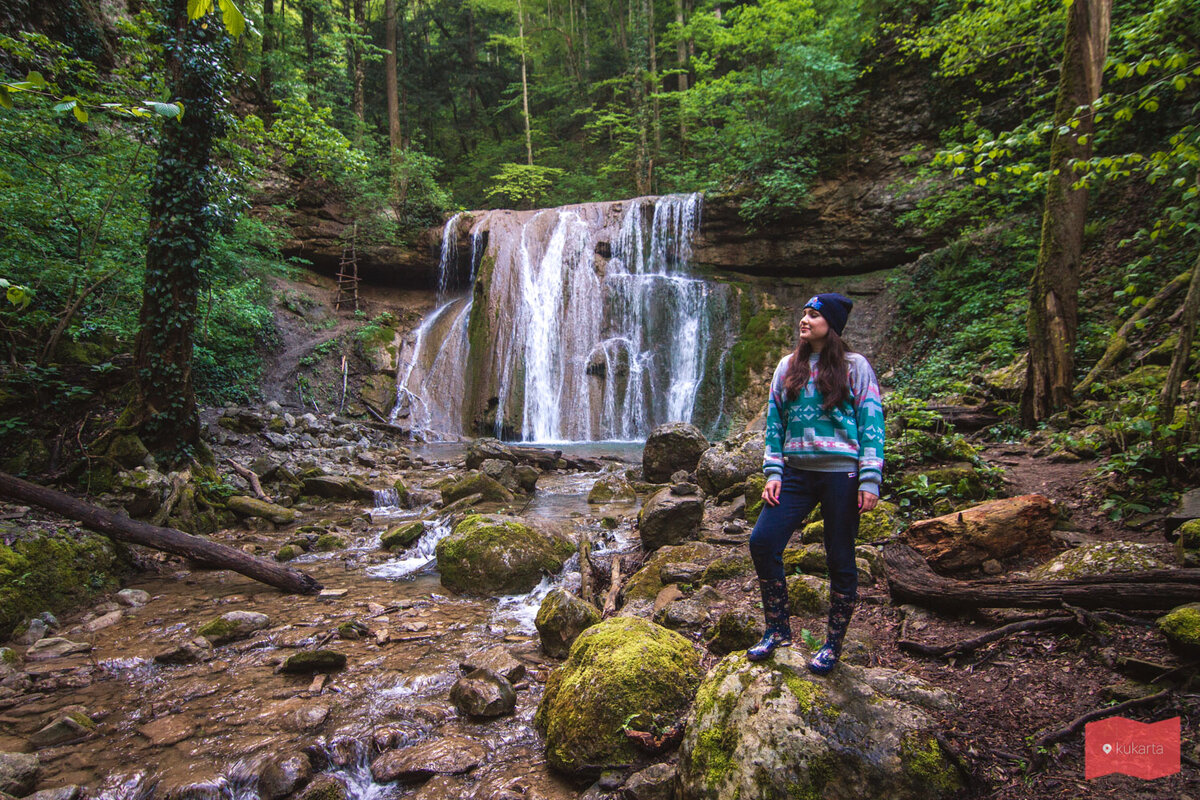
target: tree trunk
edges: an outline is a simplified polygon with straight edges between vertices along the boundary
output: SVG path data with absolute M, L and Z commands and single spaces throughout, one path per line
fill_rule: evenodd
M 352 110 L 358 125 L 355 135 L 356 144 L 361 144 L 365 122 L 365 60 L 363 56 L 363 46 L 362 41 L 359 37 L 365 34 L 366 25 L 365 6 L 365 0 L 353 0 L 353 29 L 355 36 L 352 45 L 352 65 L 353 69 L 352 78 L 353 89 L 352 100 Z
M 1038 259 L 1031 285 L 1027 325 L 1030 350 L 1026 383 L 1021 406 L 1023 421 L 1030 426 L 1069 404 L 1074 378 L 1074 350 L 1076 342 L 1079 269 L 1086 217 L 1087 189 L 1074 187 L 1075 177 L 1071 163 L 1090 159 L 1094 117 L 1090 107 L 1099 96 L 1108 43 L 1112 0 L 1074 0 L 1069 7 L 1055 116 L 1056 131 L 1051 142 L 1050 175 L 1045 199 Z M 1088 108 L 1076 118 L 1076 108 Z M 1065 127 L 1071 128 L 1065 135 L 1056 132 Z
M 580 9 L 582 40 L 583 76 L 585 83 L 590 79 L 590 57 L 589 34 L 587 6 L 588 0 L 581 0 Z
M 530 114 L 529 110 L 526 56 L 526 44 L 524 28 L 524 17 L 522 0 L 518 0 L 519 39 L 521 50 L 521 71 L 524 127 L 527 155 L 527 166 L 533 166 Z
M 385 0 L 385 86 L 388 116 L 389 144 L 389 161 L 391 165 L 391 178 L 393 195 L 398 195 L 399 189 L 398 161 L 402 150 L 397 64 L 396 0 Z
M 661 116 L 658 95 L 661 82 L 658 75 L 657 66 L 656 40 L 654 26 L 654 7 L 651 0 L 643 0 L 644 13 L 647 32 L 647 46 L 649 61 L 648 89 L 651 95 L 652 121 L 654 147 L 649 163 L 647 173 L 647 184 L 653 192 L 654 186 L 654 170 L 659 161 L 662 147 Z
M 274 44 L 274 25 L 275 21 L 274 0 L 263 0 L 263 32 L 261 46 L 261 62 L 259 82 L 262 94 L 267 103 L 268 115 L 272 109 L 273 92 L 271 63 Z
M 937 575 L 916 549 L 901 543 L 886 544 L 883 553 L 891 596 L 895 603 L 912 602 L 929 607 L 956 610 L 967 608 L 1058 608 L 1064 603 L 1087 609 L 1138 609 L 1147 610 L 1170 609 L 1186 603 L 1200 601 L 1200 569 L 1173 569 L 1111 574 L 1071 580 L 1014 582 L 979 580 L 961 581 Z
M 148 448 L 170 465 L 189 459 L 200 441 L 198 416 L 192 379 L 192 359 L 201 270 L 208 261 L 209 244 L 216 229 L 210 207 L 217 175 L 212 162 L 213 143 L 224 133 L 220 121 L 226 96 L 228 36 L 221 25 L 189 22 L 186 0 L 172 0 L 169 24 L 174 34 L 165 45 L 168 96 L 181 99 L 186 112 L 181 119 L 165 121 L 160 135 L 158 160 L 149 190 L 149 224 L 139 332 L 135 343 L 136 393 L 119 425 L 136 430 Z
M 1161 390 L 1159 401 L 1159 421 L 1162 426 L 1168 424 L 1173 420 L 1175 407 L 1178 400 L 1182 382 L 1189 362 L 1200 308 L 1200 255 L 1198 255 L 1192 271 L 1189 289 L 1184 302 L 1183 313 L 1179 323 L 1179 341 L 1176 347 L 1167 378 Z
M 305 0 L 301 3 L 302 35 L 304 44 L 306 61 L 305 72 L 309 100 L 314 100 L 314 90 L 317 79 L 315 63 L 315 43 L 314 20 L 315 13 L 312 0 Z
M 34 504 L 80 522 L 86 527 L 116 540 L 145 546 L 193 559 L 219 569 L 229 569 L 287 592 L 302 594 L 314 594 L 322 588 L 321 584 L 305 573 L 248 554 L 236 549 L 173 529 L 155 526 L 90 504 L 63 493 L 33 484 L 0 472 L 0 495 L 24 503 Z
M 681 35 L 677 44 L 676 54 L 679 73 L 677 77 L 677 90 L 681 93 L 687 92 L 689 87 L 689 77 L 687 72 L 688 58 L 687 43 Z M 679 123 L 680 151 L 682 154 L 687 136 L 687 126 L 683 111 L 681 99 L 679 111 Z M 676 22 L 680 29 L 686 24 L 684 4 L 684 0 L 676 0 Z

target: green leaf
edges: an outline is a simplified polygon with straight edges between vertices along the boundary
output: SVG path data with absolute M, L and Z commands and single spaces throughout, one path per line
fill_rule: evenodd
M 7 109 L 12 109 L 13 105 L 11 100 L 10 93 L 7 86 L 0 85 L 0 107 Z
M 55 112 L 63 113 L 76 108 L 77 104 L 76 98 L 69 96 L 52 107 Z
M 188 15 L 190 20 L 197 20 L 211 12 L 213 5 L 213 0 L 188 0 Z
M 88 121 L 88 112 L 76 104 L 72 110 L 77 121 L 86 124 Z
M 244 30 L 245 26 L 245 19 L 242 13 L 233 0 L 218 0 L 222 13 L 223 22 L 228 32 L 235 37 L 240 37 Z
M 45 89 L 49 86 L 47 82 L 40 72 L 34 71 L 30 71 L 26 78 L 26 82 L 38 89 Z
M 182 117 L 182 104 L 177 102 L 175 103 L 166 103 L 147 100 L 142 103 L 159 115 L 164 117 L 177 119 Z

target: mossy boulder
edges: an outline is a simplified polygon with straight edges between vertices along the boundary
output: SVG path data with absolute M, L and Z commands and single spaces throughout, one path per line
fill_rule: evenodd
M 230 611 L 210 621 L 198 629 L 197 633 L 215 646 L 251 636 L 255 632 L 265 629 L 271 624 L 267 615 L 258 612 L 238 611 Z
M 15 440 L 10 436 L 7 445 L 8 455 L 0 463 L 0 468 L 9 473 L 20 475 L 29 475 L 44 471 L 49 463 L 49 451 L 44 442 L 35 436 L 27 435 Z
M 279 525 L 284 525 L 294 522 L 300 515 L 294 510 L 254 498 L 243 496 L 231 496 L 226 502 L 226 507 L 240 516 L 247 517 L 257 517 L 265 519 Z
M 626 603 L 637 601 L 652 602 L 664 587 L 661 570 L 664 565 L 682 563 L 710 563 L 723 554 L 717 546 L 700 542 L 691 542 L 680 545 L 662 547 L 653 554 L 638 571 L 633 574 L 622 589 L 622 595 Z
M 381 548 L 391 551 L 397 551 L 407 548 L 425 532 L 425 524 L 421 519 L 391 528 L 382 535 L 380 541 Z
M 1140 543 L 1115 541 L 1086 544 L 1059 554 L 1049 561 L 1033 569 L 1031 573 L 1034 578 L 1040 580 L 1064 580 L 1115 573 L 1169 568 L 1159 557 L 1160 548 Z
M 99 593 L 117 589 L 120 575 L 129 570 L 128 553 L 105 537 L 71 529 L 63 529 L 56 532 L 33 535 L 16 540 L 10 545 L 0 544 L 0 640 L 7 639 L 23 620 L 44 611 L 56 613 L 81 605 Z
M 753 563 L 749 556 L 741 552 L 736 552 L 722 556 L 707 566 L 699 579 L 700 584 L 713 584 L 719 581 L 744 576 L 753 571 Z
M 1176 555 L 1184 567 L 1193 568 L 1200 567 L 1200 519 L 1193 519 L 1184 523 L 1177 528 L 1177 538 L 1174 544 Z
M 623 476 L 616 474 L 607 474 L 596 480 L 588 494 L 588 502 L 597 504 L 615 502 L 631 502 L 637 499 L 636 492 L 633 487 Z
M 600 622 L 602 613 L 593 605 L 561 589 L 554 589 L 546 595 L 539 608 L 535 621 L 542 649 L 549 656 L 565 659 L 574 640 L 586 629 Z
M 701 457 L 709 447 L 709 443 L 701 431 L 696 426 L 683 422 L 673 422 L 656 427 L 648 437 L 643 452 L 643 476 L 645 481 L 655 483 L 663 483 L 669 480 L 672 474 L 680 470 L 691 472 L 695 470 Z
M 652 551 L 666 545 L 673 545 L 698 538 L 704 511 L 704 501 L 699 495 L 676 495 L 669 487 L 657 492 L 648 499 L 638 515 L 638 528 L 643 548 Z
M 556 574 L 575 550 L 574 545 L 558 531 L 544 524 L 535 527 L 515 517 L 474 514 L 462 520 L 436 547 L 437 564 L 443 585 L 461 592 L 489 594 L 517 594 L 531 591 L 545 574 Z
M 324 533 L 319 536 L 313 544 L 312 549 L 319 552 L 330 552 L 346 548 L 346 542 L 342 537 L 332 533 Z
M 751 663 L 739 652 L 725 657 L 707 676 L 697 692 L 680 749 L 678 775 L 681 797 L 697 800 L 775 800 L 779 798 L 821 798 L 828 800 L 874 797 L 902 800 L 950 797 L 964 785 L 950 757 L 938 746 L 930 692 L 913 691 L 912 681 L 880 680 L 893 670 L 865 670 L 842 664 L 828 676 L 816 679 L 806 669 L 806 655 L 798 645 L 777 651 L 767 662 Z M 887 695 L 890 687 L 904 689 Z
M 275 560 L 281 562 L 287 562 L 299 557 L 305 552 L 300 546 L 293 544 L 286 544 L 277 550 L 274 556 Z
M 885 501 L 880 501 L 873 510 L 860 515 L 858 534 L 855 541 L 861 544 L 869 544 L 886 540 L 896 535 L 900 530 L 899 508 L 896 504 Z
M 766 476 L 760 472 L 747 476 L 745 492 L 745 514 L 747 521 L 753 525 L 757 521 L 765 502 L 761 497 L 766 483 Z
M 687 639 L 654 623 L 635 617 L 615 617 L 588 628 L 575 641 L 566 662 L 550 676 L 534 722 L 546 739 L 546 759 L 551 767 L 570 774 L 585 775 L 632 764 L 639 754 L 625 732 L 626 726 L 643 731 L 672 724 L 684 716 L 702 677 L 699 655 Z
M 1193 603 L 1175 608 L 1157 620 L 1157 625 L 1172 647 L 1186 658 L 1200 657 L 1200 603 Z
M 802 573 L 817 575 L 828 575 L 828 569 L 824 545 L 820 543 L 804 544 L 799 547 L 789 547 L 784 550 L 782 558 L 786 574 Z
M 480 494 L 484 502 L 511 503 L 515 500 L 513 493 L 493 478 L 481 472 L 475 472 L 463 477 L 441 491 L 443 502 L 446 505 L 471 495 Z
M 764 434 L 760 432 L 750 432 L 731 437 L 707 449 L 701 456 L 695 468 L 698 483 L 708 495 L 718 495 L 726 489 L 746 482 L 752 475 L 761 473 L 764 450 Z
M 787 578 L 787 585 L 789 601 L 789 610 L 791 614 L 796 616 L 813 615 L 822 615 L 828 612 L 830 605 L 830 592 L 827 580 L 811 575 L 794 575 Z

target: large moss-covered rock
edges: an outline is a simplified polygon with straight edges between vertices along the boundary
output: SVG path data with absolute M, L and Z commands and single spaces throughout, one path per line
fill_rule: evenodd
M 690 542 L 680 545 L 662 547 L 650 556 L 641 569 L 633 574 L 622 589 L 622 595 L 626 603 L 638 601 L 651 602 L 664 587 L 661 571 L 663 566 L 670 564 L 689 563 L 705 564 L 714 561 L 723 554 L 717 546 L 701 542 Z
M 295 521 L 299 517 L 299 513 L 291 509 L 254 498 L 243 496 L 232 496 L 226 502 L 227 508 L 240 516 L 249 517 L 257 517 L 266 519 L 276 524 L 288 524 Z
M 630 502 L 636 500 L 637 496 L 633 487 L 622 475 L 612 473 L 603 476 L 596 480 L 589 492 L 588 503 Z
M 469 474 L 447 487 L 441 490 L 442 497 L 444 504 L 448 505 L 459 499 L 476 494 L 481 494 L 483 502 L 512 503 L 514 499 L 514 494 L 493 478 L 481 472 Z
M 44 611 L 59 612 L 82 604 L 98 593 L 117 588 L 119 576 L 128 569 L 127 554 L 105 537 L 71 529 L 64 529 L 54 533 L 39 534 L 17 540 L 10 545 L 0 544 L 0 640 L 7 639 L 17 625 L 29 617 Z
M 654 551 L 665 545 L 673 545 L 698 538 L 704 511 L 704 500 L 698 495 L 679 495 L 667 488 L 657 492 L 648 499 L 638 515 L 638 527 L 642 545 L 647 551 Z
M 575 549 L 573 544 L 553 528 L 539 523 L 537 528 L 515 517 L 473 514 L 461 521 L 436 547 L 437 564 L 443 585 L 461 592 L 492 594 L 514 594 L 527 592 L 534 588 L 544 575 L 557 573 Z
M 554 589 L 546 595 L 539 608 L 535 622 L 542 648 L 547 655 L 558 658 L 566 658 L 571 645 L 581 632 L 601 621 L 601 612 L 595 606 L 561 589 Z
M 898 800 L 948 797 L 963 787 L 957 768 L 936 742 L 934 718 L 927 712 L 934 694 L 912 686 L 912 680 L 887 680 L 892 670 L 863 670 L 843 664 L 827 677 L 817 679 L 806 670 L 806 656 L 798 645 L 778 650 L 770 660 L 756 664 L 747 661 L 741 652 L 728 655 L 708 674 L 697 693 L 679 754 L 679 796 L 685 800 L 775 800 L 779 798 L 821 798 L 827 800 L 874 797 Z
M 640 618 L 614 617 L 590 628 L 577 638 L 565 663 L 551 675 L 534 721 L 546 737 L 546 761 L 556 769 L 573 774 L 585 774 L 632 763 L 638 754 L 624 731 L 626 725 L 643 731 L 670 725 L 684 715 L 702 676 L 699 657 L 692 645 L 680 635 Z
M 860 515 L 858 534 L 856 538 L 857 543 L 867 544 L 884 541 L 896 535 L 900 531 L 899 506 L 886 501 L 880 501 L 875 509 Z
M 643 477 L 647 482 L 663 483 L 669 480 L 672 474 L 680 470 L 690 472 L 696 469 L 699 459 L 710 445 L 703 434 L 696 426 L 682 422 L 674 422 L 658 426 L 648 437 L 643 452 Z
M 752 525 L 756 523 L 765 503 L 762 497 L 762 493 L 765 488 L 766 476 L 760 472 L 748 476 L 744 495 L 745 501 L 745 516 L 748 522 Z
M 1193 658 L 1200 656 L 1200 603 L 1192 603 L 1174 609 L 1157 620 L 1158 627 L 1173 648 L 1186 657 Z
M 1051 533 L 1059 515 L 1057 508 L 1049 498 L 1041 495 L 1024 495 L 992 501 L 963 511 L 913 523 L 902 535 L 903 540 L 921 553 L 935 570 L 949 572 L 978 567 L 987 559 L 1002 559 L 1020 552 L 1026 555 L 1040 550 L 1048 552 L 1053 543 Z
M 698 483 L 708 495 L 716 495 L 733 486 L 744 483 L 753 475 L 761 472 L 764 450 L 764 434 L 751 432 L 732 437 L 709 448 L 701 455 L 695 470 Z
M 1039 580 L 1065 580 L 1113 573 L 1161 569 L 1165 569 L 1169 566 L 1159 558 L 1159 549 L 1146 544 L 1118 541 L 1086 544 L 1059 554 L 1049 561 L 1031 570 L 1032 576 Z

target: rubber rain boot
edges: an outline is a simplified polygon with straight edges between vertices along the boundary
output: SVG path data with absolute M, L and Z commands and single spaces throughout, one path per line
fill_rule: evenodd
M 769 657 L 777 648 L 790 646 L 792 642 L 789 616 L 787 584 L 785 580 L 760 580 L 766 628 L 763 637 L 758 643 L 747 650 L 747 658 L 751 661 L 762 661 Z

